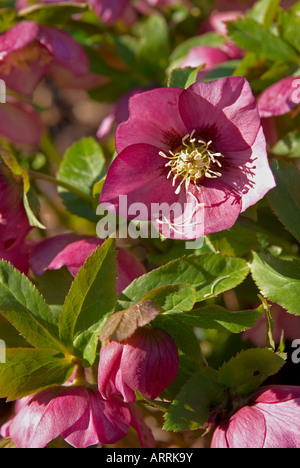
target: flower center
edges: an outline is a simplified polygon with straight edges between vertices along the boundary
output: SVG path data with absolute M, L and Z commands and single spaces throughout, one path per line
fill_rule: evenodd
M 32 67 L 32 62 L 37 62 L 38 65 L 42 67 L 48 64 L 52 59 L 51 55 L 49 54 L 48 50 L 43 47 L 38 43 L 30 44 L 22 49 L 11 53 L 2 60 L 0 53 L 0 68 L 1 72 L 5 75 L 9 75 L 14 67 L 27 71 L 30 71 Z
M 164 167 L 170 168 L 167 178 L 173 177 L 173 186 L 175 186 L 176 181 L 179 177 L 182 180 L 174 193 L 179 194 L 182 186 L 185 182 L 187 189 L 191 183 L 197 186 L 199 181 L 205 178 L 215 178 L 223 176 L 217 169 L 222 167 L 222 166 L 218 158 L 225 157 L 220 153 L 216 153 L 212 145 L 212 141 L 206 142 L 194 136 L 195 130 L 190 134 L 188 134 L 182 138 L 182 145 L 174 152 L 169 150 L 169 155 L 162 151 L 158 154 L 164 158 L 169 160 Z

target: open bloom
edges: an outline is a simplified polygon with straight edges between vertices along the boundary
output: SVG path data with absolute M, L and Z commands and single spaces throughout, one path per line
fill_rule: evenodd
M 64 234 L 44 240 L 39 243 L 31 250 L 30 257 L 30 265 L 34 273 L 39 276 L 43 274 L 46 270 L 57 270 L 66 265 L 72 276 L 76 276 L 79 270 L 83 265 L 88 257 L 92 254 L 97 247 L 102 245 L 104 241 L 92 236 L 81 236 L 74 234 Z M 117 258 L 117 267 L 118 276 L 117 289 L 119 295 L 133 280 L 146 273 L 144 266 L 134 255 L 123 249 L 118 249 Z
M 261 199 L 276 184 L 269 166 L 265 140 L 255 100 L 248 82 L 242 77 L 232 77 L 205 83 L 199 82 L 184 90 L 177 88 L 161 88 L 135 95 L 130 101 L 130 116 L 128 121 L 120 125 L 116 134 L 117 157 L 111 165 L 99 200 L 107 209 L 119 213 L 120 195 L 126 195 L 128 206 L 139 204 L 140 215 L 134 219 L 151 220 L 165 237 L 189 240 L 233 227 L 240 213 Z
M 48 389 L 25 399 L 15 417 L 1 428 L 1 435 L 12 439 L 18 448 L 44 448 L 51 441 L 61 436 L 71 445 L 76 448 L 85 448 L 92 445 L 105 444 L 113 444 L 126 436 L 131 426 L 137 430 L 142 446 L 147 447 L 154 446 L 154 441 L 150 430 L 145 424 L 135 408 L 131 405 L 127 405 L 117 399 L 103 400 L 95 387 L 86 388 L 82 386 L 62 387 Z
M 261 118 L 265 118 L 274 117 L 284 115 L 288 113 L 300 104 L 300 78 L 293 77 L 287 77 L 279 81 L 266 89 L 261 95 L 258 100 L 258 107 Z
M 102 347 L 100 353 L 98 380 L 98 388 L 103 398 L 110 399 L 113 395 L 118 394 L 122 395 L 125 402 L 133 402 L 136 400 L 135 391 L 139 391 L 143 396 L 150 399 L 154 399 L 160 395 L 172 382 L 176 376 L 179 364 L 178 351 L 175 343 L 171 337 L 164 331 L 156 328 L 144 327 L 146 328 L 138 328 L 130 338 L 123 342 L 109 341 L 107 345 Z
M 24 95 L 31 95 L 39 82 L 48 72 L 52 64 L 65 68 L 72 72 L 77 77 L 82 77 L 89 73 L 89 61 L 82 47 L 66 32 L 54 27 L 50 26 L 39 25 L 32 21 L 22 21 L 0 36 L 0 78 L 4 80 L 7 86 L 17 92 Z
M 8 250 L 24 242 L 24 240 L 31 228 L 28 221 L 23 202 L 23 191 L 22 182 L 19 183 L 10 172 L 3 164 L 0 164 L 0 242 L 1 248 Z
M 244 406 L 239 410 L 228 420 L 223 421 L 217 428 L 214 434 L 211 447 L 214 448 L 300 448 L 300 387 L 286 386 L 271 386 L 262 389 L 254 395 L 248 406 Z

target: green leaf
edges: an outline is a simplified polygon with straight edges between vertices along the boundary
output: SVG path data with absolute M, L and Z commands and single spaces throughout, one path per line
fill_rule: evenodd
M 209 417 L 211 405 L 216 405 L 221 404 L 225 397 L 224 389 L 218 384 L 218 373 L 213 369 L 210 368 L 195 374 L 183 387 L 169 409 L 165 414 L 165 419 L 164 430 L 179 432 L 177 431 L 197 430 L 206 423 Z
M 243 282 L 249 272 L 249 268 L 247 262 L 242 259 L 226 257 L 220 254 L 210 253 L 198 255 L 193 255 L 175 260 L 133 281 L 123 292 L 119 297 L 117 309 L 120 310 L 129 307 L 142 299 L 148 292 L 163 286 L 187 283 L 194 287 L 197 292 L 197 301 L 201 301 L 216 296 L 225 291 L 233 288 Z
M 284 162 L 280 162 L 274 161 L 272 164 L 272 170 L 276 179 L 276 187 L 268 193 L 267 197 L 271 207 L 280 221 L 286 228 L 290 232 L 294 235 L 300 243 L 300 193 L 299 189 L 300 181 L 300 172 L 295 165 Z
M 255 3 L 252 9 L 247 12 L 246 15 L 247 17 L 255 19 L 258 22 L 262 24 L 267 28 L 270 29 L 276 17 L 280 3 L 280 0 L 260 0 Z
M 232 389 L 240 395 L 244 396 L 249 394 L 257 388 L 269 377 L 277 373 L 282 368 L 285 363 L 286 355 L 281 353 L 274 353 L 272 350 L 264 348 L 257 348 L 240 351 L 242 352 L 223 365 L 222 365 L 219 371 L 219 383 L 225 387 Z
M 116 268 L 116 257 L 115 240 L 109 238 L 102 246 L 97 248 L 87 260 L 77 275 L 73 283 L 63 306 L 60 318 L 59 325 L 60 336 L 64 344 L 71 349 L 73 348 L 78 353 L 92 365 L 95 359 L 98 337 L 106 320 L 113 313 L 116 302 L 116 283 L 117 279 Z
M 57 175 L 58 180 L 67 183 L 80 191 L 87 196 L 87 200 L 84 200 L 77 195 L 63 188 L 59 187 L 59 192 L 65 205 L 70 212 L 79 216 L 97 222 L 97 218 L 93 204 L 88 201 L 88 198 L 93 196 L 93 186 L 105 175 L 105 158 L 102 149 L 94 139 L 90 137 L 76 142 L 66 151 L 63 161 Z
M 228 33 L 231 39 L 240 47 L 250 52 L 256 53 L 260 56 L 271 60 L 278 61 L 289 62 L 298 61 L 298 54 L 293 48 L 282 39 L 274 34 L 262 25 L 251 18 L 245 18 L 232 22 L 228 23 Z
M 279 156 L 286 156 L 290 158 L 300 158 L 300 130 L 295 130 L 297 131 L 291 132 L 286 135 L 279 141 L 275 145 L 271 150 L 272 154 Z
M 219 79 L 233 76 L 237 68 L 240 66 L 241 60 L 230 60 L 217 66 L 212 70 L 208 72 L 203 81 L 207 82 Z
M 280 34 L 284 40 L 292 46 L 300 53 L 300 17 L 295 14 L 294 12 L 290 11 L 285 11 L 280 8 L 278 16 L 278 27 Z
M 250 229 L 245 228 L 236 223 L 233 228 L 217 233 L 209 235 L 209 239 L 212 243 L 215 249 L 224 255 L 231 256 L 241 256 L 247 254 L 253 250 L 257 250 L 260 246 L 256 232 Z
M 251 266 L 251 270 L 252 276 L 262 295 L 271 301 L 277 303 L 287 310 L 290 314 L 300 315 L 299 297 L 300 297 L 300 260 L 284 260 L 270 255 L 253 253 L 253 260 Z
M 7 398 L 9 401 L 22 398 L 40 391 L 47 388 L 65 383 L 71 376 L 75 368 L 74 363 L 69 359 L 57 356 L 57 352 L 53 350 L 45 349 L 17 348 L 19 349 L 6 349 L 6 362 L 0 365 L 0 397 Z
M 157 72 L 164 71 L 168 63 L 170 52 L 170 41 L 168 27 L 167 23 L 163 16 L 156 14 L 151 14 L 141 29 L 140 47 L 138 53 L 136 66 L 144 73 L 151 76 Z
M 186 89 L 190 86 L 196 82 L 198 73 L 204 66 L 203 67 L 193 68 L 192 67 L 178 68 L 172 70 L 168 78 L 168 87 L 172 87 Z
M 176 285 L 169 285 L 161 287 L 151 291 L 144 296 L 142 300 L 150 300 L 154 302 L 161 307 L 164 311 L 171 312 L 184 312 L 188 311 L 192 309 L 197 299 L 197 294 L 195 288 L 188 284 L 180 284 Z
M 199 309 L 195 309 L 189 313 L 171 314 L 174 319 L 194 327 L 197 327 L 207 329 L 213 329 L 226 330 L 232 333 L 240 333 L 248 329 L 251 329 L 256 323 L 263 313 L 263 308 L 259 308 L 254 310 L 249 310 L 237 312 L 231 312 L 220 306 L 212 304 L 212 305 L 206 306 Z
M 51 348 L 61 352 L 63 349 L 59 339 L 58 330 L 58 325 L 56 321 L 44 299 L 26 276 L 22 274 L 10 264 L 1 259 L 0 264 L 0 309 L 3 316 L 7 318 L 29 343 L 36 347 L 43 348 Z

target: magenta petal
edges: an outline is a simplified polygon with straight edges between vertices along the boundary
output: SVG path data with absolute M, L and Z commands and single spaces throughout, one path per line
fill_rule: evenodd
M 246 79 L 239 77 L 230 77 L 206 83 L 196 83 L 183 92 L 180 98 L 179 103 L 180 114 L 190 133 L 195 130 L 197 134 L 208 141 L 212 140 L 214 147 L 221 153 L 233 151 L 240 151 L 245 150 L 252 146 L 255 141 L 261 125 L 255 99 L 250 86 Z
M 39 34 L 39 40 L 42 45 L 45 46 L 52 56 L 55 63 L 68 69 L 76 76 L 82 76 L 88 74 L 90 68 L 88 59 L 82 47 L 68 33 L 56 28 L 48 26 L 41 26 Z
M 292 77 L 288 77 L 281 80 L 268 88 L 263 92 L 258 100 L 258 107 L 260 115 L 263 118 L 273 117 L 276 116 L 280 116 L 288 113 L 300 103 L 299 92 L 300 78 Z
M 76 448 L 84 448 L 98 444 L 111 444 L 115 443 L 126 436 L 130 427 L 131 415 L 129 409 L 123 404 L 117 400 L 102 401 L 100 394 L 96 391 L 88 390 L 89 409 L 88 413 L 82 419 L 78 421 L 64 433 L 62 434 L 67 442 Z
M 180 65 L 181 68 L 188 67 L 192 67 L 196 68 L 202 65 L 206 65 L 204 71 L 206 72 L 211 70 L 218 65 L 225 62 L 229 60 L 229 58 L 227 54 L 221 50 L 217 48 L 209 46 L 200 46 L 198 47 L 192 48 L 187 56 Z
M 11 53 L 22 49 L 36 40 L 38 36 L 39 30 L 39 25 L 32 21 L 23 21 L 10 28 L 7 32 L 0 36 L 0 60 L 1 60 Z
M 230 425 L 226 435 L 228 442 L 230 448 L 263 448 L 264 446 L 266 435 L 266 420 L 265 422 L 264 414 L 255 408 L 249 407 L 243 407 L 231 418 L 229 423 Z
M 151 219 L 151 204 L 158 203 L 174 203 L 177 199 L 172 183 L 167 179 L 168 171 L 165 167 L 165 159 L 159 155 L 159 148 L 146 144 L 137 144 L 128 147 L 117 156 L 110 168 L 100 196 L 100 203 L 112 205 L 111 209 L 115 209 L 117 213 L 126 218 L 135 218 L 144 221 Z M 127 208 L 136 203 L 143 204 L 141 212 L 140 213 L 137 206 L 137 212 L 129 213 L 124 205 L 124 214 L 120 202 L 120 196 L 127 196 Z
M 95 11 L 102 20 L 102 21 L 112 25 L 122 16 L 126 7 L 130 4 L 129 0 L 89 0 L 89 2 Z
M 178 109 L 178 102 L 183 90 L 175 88 L 159 88 L 153 90 L 138 94 L 134 96 L 130 99 L 129 106 L 130 117 L 128 121 L 119 126 L 116 135 L 116 146 L 118 153 L 131 145 L 139 143 L 144 143 L 158 147 L 162 150 L 168 150 L 177 146 L 181 143 L 182 138 L 187 134 L 187 130 L 180 116 Z
M 56 438 L 82 417 L 85 413 L 88 407 L 88 397 L 87 392 L 84 388 L 78 387 L 66 388 L 58 387 L 56 388 L 48 389 L 34 396 L 27 406 L 20 411 L 11 422 L 10 429 L 10 436 L 16 444 L 18 448 L 43 448 L 52 440 Z
M 42 134 L 42 125 L 39 114 L 29 105 L 15 100 L 12 100 L 0 106 L 0 134 L 13 142 L 18 143 L 32 145 L 36 145 L 40 142 Z
M 213 436 L 210 448 L 229 448 L 228 443 L 226 437 L 226 432 L 227 428 L 226 424 L 221 424 L 221 425 L 217 427 L 213 435 Z
M 131 417 L 131 426 L 137 431 L 141 444 L 142 448 L 154 448 L 156 445 L 156 443 L 151 430 L 145 423 L 145 422 L 142 416 L 137 409 L 133 404 L 128 405 L 129 409 L 130 407 Z
M 98 373 L 98 388 L 101 395 L 104 399 L 109 399 L 113 394 L 116 390 L 113 380 L 119 368 L 121 357 L 123 350 L 123 344 L 115 341 L 109 341 L 107 345 L 102 345 L 100 352 L 99 368 Z
M 36 275 L 40 276 L 47 270 L 57 270 L 65 266 L 67 266 L 71 274 L 76 275 L 87 259 L 93 252 L 97 246 L 101 245 L 103 241 L 95 237 L 89 236 L 79 236 L 75 234 L 64 234 L 62 235 L 53 237 L 45 240 L 36 245 L 32 250 L 30 258 L 30 264 L 33 271 Z
M 138 259 L 133 255 L 127 251 L 123 249 L 119 249 L 117 254 L 118 266 L 118 279 L 117 288 L 119 294 L 126 289 L 126 287 L 130 285 L 132 281 L 147 273 L 146 269 Z
M 225 156 L 225 161 L 222 173 L 222 181 L 231 187 L 242 196 L 242 213 L 250 206 L 254 205 L 268 193 L 272 189 L 276 186 L 275 178 L 270 168 L 268 159 L 266 143 L 262 127 L 259 132 L 256 140 L 252 147 L 251 151 L 247 151 L 236 153 L 232 153 Z
M 198 189 L 195 185 L 190 184 L 188 191 L 182 190 L 180 201 L 182 208 L 182 215 L 171 219 L 170 222 L 160 220 L 160 222 L 154 221 L 153 224 L 165 237 L 182 240 L 194 240 L 209 234 L 231 228 L 235 223 L 241 211 L 242 205 L 241 197 L 236 191 L 226 184 L 220 179 L 206 180 Z

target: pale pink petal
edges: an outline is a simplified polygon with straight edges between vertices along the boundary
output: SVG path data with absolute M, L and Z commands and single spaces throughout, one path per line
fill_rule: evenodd
M 263 414 L 255 407 L 242 407 L 230 420 L 226 436 L 230 448 L 263 448 L 264 446 L 266 435 L 266 422 Z
M 300 104 L 299 92 L 300 82 L 300 78 L 292 77 L 288 77 L 281 80 L 265 90 L 261 95 L 258 100 L 258 107 L 261 118 L 266 118 L 270 117 L 279 116 L 289 113 L 295 107 Z
M 214 47 L 208 46 L 200 46 L 198 47 L 192 48 L 187 56 L 180 64 L 180 68 L 189 67 L 196 68 L 202 66 L 200 65 L 205 65 L 205 70 L 206 72 L 211 70 L 218 65 L 229 60 L 228 55 L 219 49 Z
M 49 442 L 57 437 L 80 419 L 87 411 L 88 405 L 87 391 L 81 387 L 75 387 L 62 389 L 61 386 L 56 388 L 48 389 L 34 396 L 30 403 L 18 413 L 12 421 L 10 427 L 10 436 L 16 444 L 18 448 L 44 448 Z
M 22 49 L 30 44 L 36 40 L 38 36 L 39 30 L 39 25 L 32 21 L 23 21 L 10 28 L 7 32 L 0 36 L 0 63 L 1 65 L 1 60 L 11 53 Z

